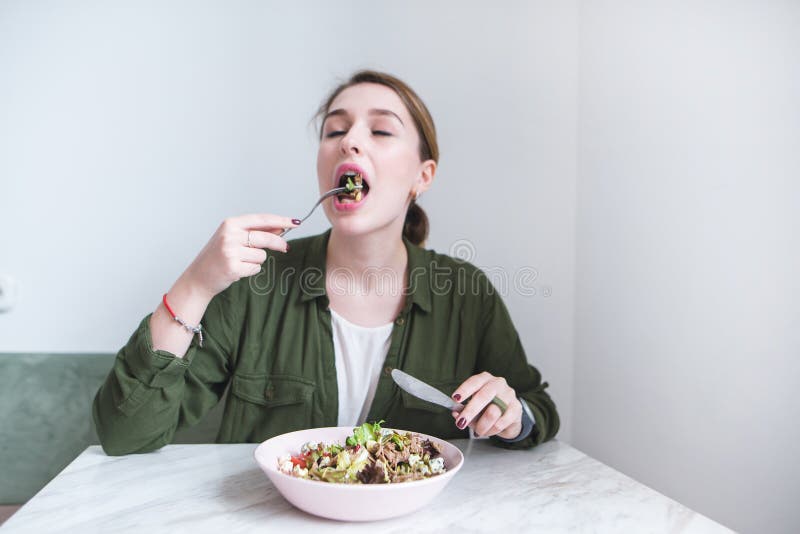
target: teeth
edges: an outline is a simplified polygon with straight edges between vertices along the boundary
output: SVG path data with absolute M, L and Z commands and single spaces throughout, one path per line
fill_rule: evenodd
M 349 178 L 355 181 L 359 179 L 361 175 L 358 173 L 351 171 L 349 171 L 342 174 L 339 179 L 341 180 L 345 180 Z

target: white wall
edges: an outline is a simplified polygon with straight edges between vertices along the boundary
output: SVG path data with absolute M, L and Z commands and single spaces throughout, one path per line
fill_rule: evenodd
M 472 261 L 482 267 L 503 269 L 511 276 L 528 266 L 537 269 L 534 297 L 509 291 L 506 298 L 530 358 L 544 373 L 564 420 L 561 439 L 568 439 L 572 392 L 575 158 L 577 138 L 577 2 L 506 2 L 501 9 L 478 2 L 215 2 L 0 2 L 0 273 L 19 282 L 19 301 L 12 311 L 0 315 L 0 351 L 117 351 L 226 216 L 250 212 L 273 212 L 291 216 L 303 215 L 316 199 L 315 159 L 316 139 L 307 122 L 326 92 L 357 67 L 386 69 L 407 80 L 425 99 L 437 121 L 442 156 L 436 185 L 421 201 L 432 221 L 431 247 L 444 252 L 467 239 Z M 502 181 L 508 194 L 491 199 L 481 189 L 487 179 Z M 319 232 L 328 226 L 321 211 L 294 236 Z M 294 197 L 285 195 L 286 180 L 298 190 Z
M 574 443 L 581 449 L 687 505 L 742 532 L 797 532 L 800 525 L 800 464 L 792 450 L 800 440 L 798 387 L 800 383 L 800 214 L 800 2 L 647 2 L 595 1 L 580 4 L 580 94 Z
M 357 67 L 375 67 L 397 73 L 421 92 L 438 122 L 442 157 L 437 184 L 422 200 L 432 220 L 431 246 L 445 252 L 466 239 L 475 264 L 514 273 L 527 266 L 538 270 L 535 297 L 509 292 L 506 298 L 530 356 L 550 382 L 566 426 L 559 437 L 706 515 L 744 532 L 787 532 L 800 523 L 800 469 L 789 451 L 798 440 L 800 356 L 798 219 L 800 18 L 797 2 L 634 2 L 612 1 L 570 2 L 505 2 L 502 10 L 482 2 L 434 2 L 208 2 L 2 2 L 0 16 L 0 274 L 18 279 L 21 296 L 15 309 L 0 316 L 0 351 L 116 351 L 227 215 L 262 211 L 301 215 L 315 199 L 315 137 L 306 124 L 326 89 Z M 479 188 L 487 177 L 499 178 L 509 191 L 502 199 L 488 198 Z M 320 232 L 327 224 L 320 212 L 297 236 Z M 299 192 L 290 198 L 281 193 L 283 180 L 291 180 Z

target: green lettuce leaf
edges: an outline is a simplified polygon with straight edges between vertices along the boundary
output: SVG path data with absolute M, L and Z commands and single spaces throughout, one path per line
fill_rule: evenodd
M 381 424 L 385 421 L 380 421 L 372 424 L 366 423 L 362 424 L 361 426 L 354 429 L 353 435 L 347 438 L 346 443 L 349 446 L 354 446 L 359 445 L 366 446 L 368 441 L 378 441 L 381 431 Z

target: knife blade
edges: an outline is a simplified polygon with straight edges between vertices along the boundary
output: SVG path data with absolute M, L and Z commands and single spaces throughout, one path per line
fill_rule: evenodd
M 391 373 L 392 378 L 398 386 L 408 393 L 418 398 L 447 408 L 453 411 L 459 412 L 465 408 L 463 404 L 456 402 L 446 394 L 430 385 L 398 369 L 394 369 Z

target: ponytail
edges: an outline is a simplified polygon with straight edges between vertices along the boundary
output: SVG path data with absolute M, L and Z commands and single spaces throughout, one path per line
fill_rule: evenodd
M 412 200 L 406 214 L 403 230 L 403 236 L 413 244 L 419 246 L 423 246 L 428 236 L 429 230 L 429 223 L 428 218 L 424 211 L 416 202 Z

